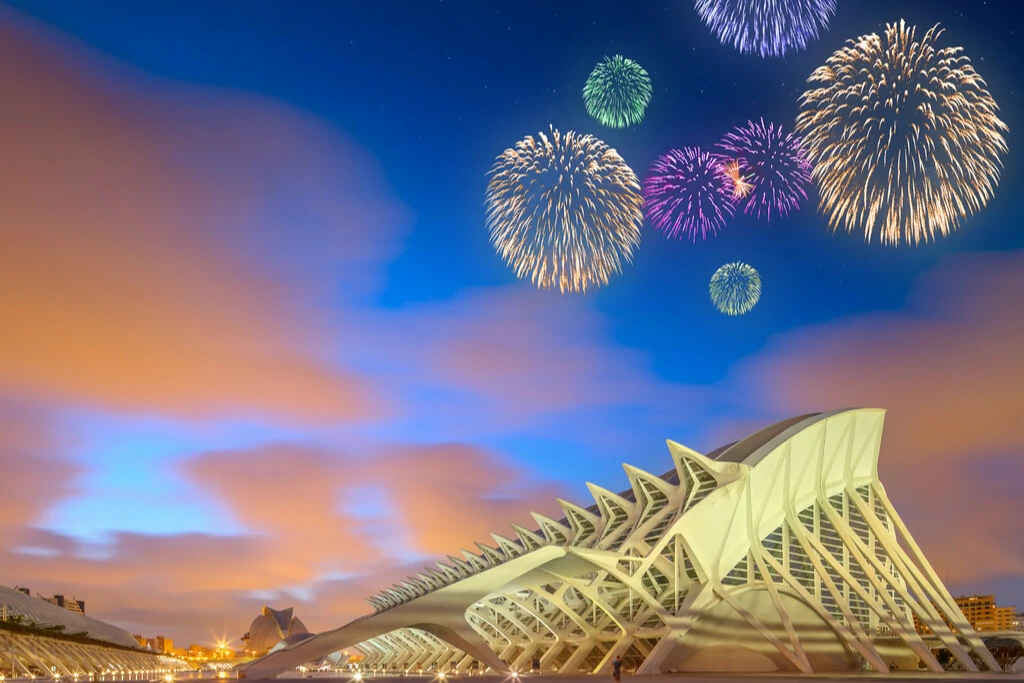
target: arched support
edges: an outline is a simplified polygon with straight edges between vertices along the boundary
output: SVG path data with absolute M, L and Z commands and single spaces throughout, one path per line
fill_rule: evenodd
M 508 668 L 499 658 L 479 634 L 463 621 L 462 625 L 451 625 L 447 626 L 427 623 L 414 625 L 414 627 L 426 631 L 465 652 L 493 670 L 499 672 L 507 672 Z

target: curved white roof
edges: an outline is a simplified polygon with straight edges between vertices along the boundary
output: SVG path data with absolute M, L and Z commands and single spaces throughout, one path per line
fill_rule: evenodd
M 294 642 L 293 636 L 309 636 L 308 630 L 298 618 L 293 616 L 293 608 L 288 608 L 284 610 L 277 610 L 264 606 L 259 616 L 252 622 L 249 632 L 250 636 L 249 647 L 256 652 L 262 652 L 270 650 L 284 641 Z
M 70 611 L 39 598 L 28 596 L 16 590 L 0 585 L 0 605 L 6 608 L 8 619 L 13 614 L 20 614 L 28 621 L 42 627 L 55 626 L 64 626 L 66 634 L 85 632 L 89 637 L 123 646 L 137 648 L 139 644 L 128 631 L 85 615 Z

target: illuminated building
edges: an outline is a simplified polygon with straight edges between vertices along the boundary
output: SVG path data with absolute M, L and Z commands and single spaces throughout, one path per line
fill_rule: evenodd
M 174 651 L 173 640 L 166 638 L 161 635 L 159 635 L 154 638 L 145 639 L 145 645 L 154 651 L 166 653 L 170 654 Z
M 659 476 L 625 465 L 629 488 L 620 493 L 588 483 L 594 501 L 578 505 L 560 500 L 561 520 L 535 514 L 536 529 L 512 526 L 516 538 L 494 535 L 495 546 L 480 544 L 368 599 L 376 611 L 344 626 L 271 653 L 239 668 L 248 679 L 275 676 L 336 652 L 355 649 L 365 654 L 364 666 L 467 671 L 476 668 L 526 670 L 537 659 L 543 671 L 608 673 L 617 655 L 639 674 L 682 672 L 815 672 L 906 669 L 942 672 L 947 656 L 960 670 L 998 669 L 996 660 L 962 614 L 891 503 L 876 472 L 885 411 L 858 409 L 794 417 L 705 455 L 669 441 L 672 469 Z M 933 631 L 927 640 L 913 628 L 915 616 Z
M 1018 628 L 1019 621 L 1015 606 L 996 607 L 994 595 L 973 595 L 969 596 L 960 596 L 953 599 L 972 628 L 978 632 L 1004 632 L 1022 630 Z M 919 633 L 930 634 L 931 630 L 915 617 L 915 626 Z
M 957 597 L 955 601 L 974 630 L 981 632 L 997 632 L 1014 630 L 1016 611 L 1015 606 L 1000 607 L 995 605 L 995 595 L 973 595 Z
M 257 656 L 265 653 L 282 643 L 290 643 L 305 639 L 311 636 L 304 624 L 297 617 L 293 616 L 293 608 L 288 608 L 284 610 L 277 610 L 264 606 L 260 615 L 256 617 L 250 626 L 249 631 L 243 639 L 246 650 L 253 652 Z
M 82 612 L 67 609 L 56 602 L 57 595 L 50 599 L 30 596 L 26 589 L 10 589 L 0 585 L 0 619 L 7 621 L 17 616 L 21 622 L 59 629 L 67 633 L 83 633 L 96 640 L 109 642 L 119 646 L 132 648 L 139 646 L 131 633 L 119 628 L 88 616 Z
M 54 679 L 76 680 L 80 675 L 85 679 L 99 680 L 104 676 L 131 672 L 153 674 L 188 668 L 185 662 L 140 648 L 140 644 L 132 634 L 120 628 L 58 605 L 57 600 L 32 597 L 28 589 L 11 589 L 0 585 L 0 677 L 35 678 L 41 670 L 55 674 Z

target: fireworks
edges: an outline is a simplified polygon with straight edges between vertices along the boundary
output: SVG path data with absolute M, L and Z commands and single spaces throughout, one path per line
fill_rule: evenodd
M 710 294 L 712 302 L 719 311 L 727 315 L 735 316 L 747 313 L 758 303 L 761 293 L 761 278 L 756 269 L 742 262 L 734 262 L 722 266 L 713 275 L 710 281 Z
M 588 288 L 606 284 L 612 275 L 621 271 L 623 261 L 629 262 L 633 251 L 639 244 L 643 202 L 637 177 L 616 151 L 592 136 L 568 132 L 563 134 L 552 128 L 549 135 L 528 136 L 500 155 L 491 169 L 486 195 L 487 223 L 492 244 L 519 278 L 528 278 L 539 288 L 557 287 L 563 292 L 585 292 Z
M 732 198 L 739 199 L 746 197 L 753 190 L 753 186 L 743 174 L 740 168 L 739 160 L 735 159 L 728 159 L 722 164 L 723 171 L 730 179 L 733 184 Z
M 587 111 L 590 115 L 604 125 L 613 128 L 623 128 L 640 122 L 652 97 L 653 91 L 650 79 L 646 71 L 637 63 L 620 55 L 605 57 L 603 61 L 598 63 L 586 81 L 583 92 L 584 100 Z
M 959 47 L 938 48 L 936 44 L 942 33 L 936 25 L 916 41 L 916 28 L 901 23 L 887 25 L 884 37 L 873 33 L 849 42 L 808 78 L 813 88 L 802 95 L 797 127 L 814 168 L 813 176 L 820 189 L 820 209 L 828 216 L 830 229 L 863 230 L 867 241 L 877 229 L 882 244 L 918 243 L 945 236 L 957 228 L 961 219 L 982 209 L 995 192 L 1007 146 L 1003 135 L 1008 128 L 997 116 L 998 108 L 983 81 Z
M 789 51 L 803 50 L 809 42 L 817 39 L 819 32 L 827 29 L 829 21 L 836 8 L 836 0 L 696 0 L 695 6 L 702 19 L 723 44 L 731 44 L 741 52 L 758 54 L 762 57 L 782 57 Z
M 687 235 L 695 242 L 698 235 L 703 238 L 720 230 L 734 213 L 732 181 L 725 172 L 721 163 L 715 156 L 696 147 L 688 147 L 681 150 L 672 150 L 656 159 L 651 167 L 651 175 L 644 181 L 644 200 L 648 217 L 653 225 L 671 238 Z
M 792 133 L 785 134 L 781 126 L 770 123 L 766 125 L 763 120 L 758 123 L 751 122 L 728 133 L 718 145 L 724 157 L 736 158 L 739 162 L 736 176 L 742 171 L 752 186 L 744 195 L 737 195 L 746 198 L 743 212 L 760 217 L 764 214 L 769 222 L 773 211 L 785 217 L 792 210 L 798 209 L 801 201 L 806 199 L 806 188 L 811 182 L 811 166 L 797 136 Z

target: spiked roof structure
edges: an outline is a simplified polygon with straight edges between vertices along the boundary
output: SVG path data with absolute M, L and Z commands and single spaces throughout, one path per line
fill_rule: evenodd
M 793 417 L 704 456 L 669 440 L 673 468 L 660 477 L 624 464 L 630 488 L 618 493 L 588 482 L 593 501 L 586 506 L 560 500 L 561 520 L 534 513 L 535 530 L 512 525 L 512 537 L 493 534 L 494 545 L 475 544 L 477 552 L 465 551 L 369 598 L 375 613 L 245 666 L 243 676 L 270 676 L 344 648 L 359 648 L 367 666 L 466 670 L 477 660 L 496 670 L 521 669 L 538 662 L 543 670 L 567 673 L 608 671 L 617 655 L 641 673 L 677 671 L 775 671 L 810 672 L 924 667 L 936 672 L 946 670 L 932 652 L 945 649 L 960 670 L 998 669 L 994 658 L 970 627 L 889 501 L 876 472 L 884 410 L 858 409 Z M 914 629 L 915 616 L 932 631 L 927 640 Z

